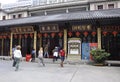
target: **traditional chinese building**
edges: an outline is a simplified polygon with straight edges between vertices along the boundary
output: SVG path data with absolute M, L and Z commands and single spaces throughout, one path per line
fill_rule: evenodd
M 79 2 L 82 4 L 77 4 L 77 1 L 75 6 L 73 3 L 69 5 L 65 3 L 60 5 L 59 7 L 55 5 L 56 10 L 55 8 L 50 5 L 46 6 L 47 7 L 46 11 L 42 11 L 45 9 L 43 8 L 38 6 L 36 7 L 32 7 L 28 9 L 31 16 L 29 17 L 5 20 L 0 21 L 0 55 L 3 56 L 10 56 L 12 53 L 12 47 L 17 44 L 21 45 L 22 49 L 22 53 L 24 57 L 26 54 L 30 54 L 32 48 L 35 48 L 38 52 L 38 48 L 47 46 L 48 44 L 50 57 L 52 57 L 52 51 L 54 48 L 56 46 L 60 48 L 64 48 L 66 52 L 66 57 L 69 59 L 81 60 L 82 59 L 90 59 L 90 50 L 93 48 L 101 48 L 106 50 L 106 51 L 111 53 L 111 55 L 109 59 L 120 60 L 120 22 L 119 24 L 120 18 L 120 9 L 118 8 L 109 9 L 101 10 L 103 9 L 97 10 L 91 9 L 91 11 L 87 10 L 89 9 L 89 5 L 93 6 L 94 2 L 89 2 L 92 4 L 88 4 L 88 2 Z M 101 8 L 99 4 L 95 7 Z M 107 3 L 106 1 L 101 2 L 104 3 L 102 2 Z M 72 8 L 69 7 L 72 5 Z

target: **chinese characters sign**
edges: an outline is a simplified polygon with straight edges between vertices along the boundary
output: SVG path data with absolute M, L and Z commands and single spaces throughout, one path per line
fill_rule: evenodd
M 41 33 L 48 32 L 59 32 L 59 28 L 57 24 L 50 24 L 48 25 L 41 25 L 40 24 L 39 29 Z
M 28 26 L 24 27 L 17 27 L 11 28 L 11 32 L 16 33 L 21 33 L 30 32 L 34 32 L 34 30 L 32 26 Z

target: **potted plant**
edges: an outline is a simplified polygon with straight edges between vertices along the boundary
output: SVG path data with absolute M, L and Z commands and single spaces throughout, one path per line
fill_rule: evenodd
M 91 50 L 91 54 L 94 62 L 98 64 L 104 64 L 104 62 L 110 55 L 111 54 L 104 51 L 106 50 L 102 49 L 94 49 L 96 50 Z

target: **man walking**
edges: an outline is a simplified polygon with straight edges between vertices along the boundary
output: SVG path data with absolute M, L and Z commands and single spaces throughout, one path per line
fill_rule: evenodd
M 61 61 L 60 66 L 63 67 L 63 63 L 65 58 L 65 52 L 62 48 L 59 53 L 60 55 Z

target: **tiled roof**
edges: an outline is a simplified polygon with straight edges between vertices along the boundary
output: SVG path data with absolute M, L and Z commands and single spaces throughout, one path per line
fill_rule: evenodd
M 4 20 L 0 21 L 0 27 L 4 26 L 19 25 L 30 24 L 39 23 L 48 22 L 52 22 L 56 21 L 54 22 L 59 21 L 57 22 L 62 21 L 66 21 L 79 20 L 94 19 L 99 19 L 114 18 L 119 18 L 120 20 L 120 10 L 119 8 L 117 9 L 102 10 L 97 11 L 99 10 L 93 11 L 84 11 L 72 13 L 61 14 L 53 15 L 42 16 L 30 17 L 22 18 L 18 19 L 14 19 Z

